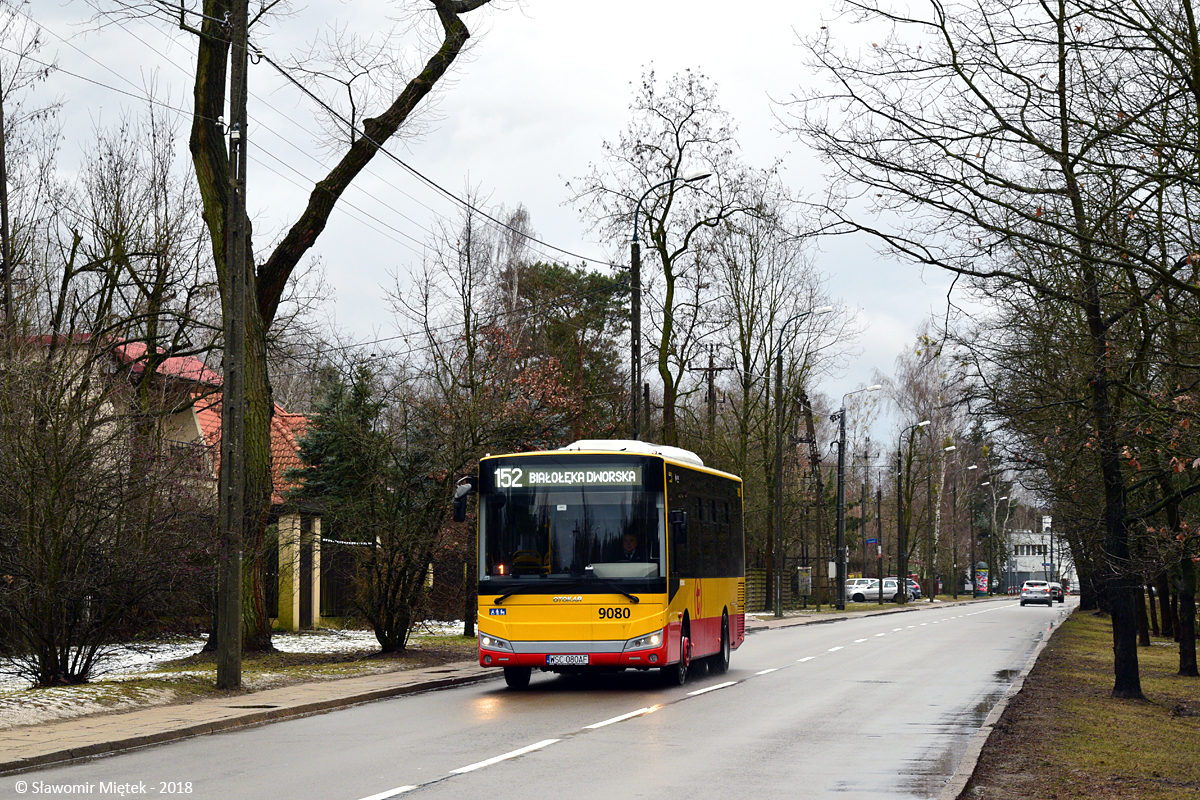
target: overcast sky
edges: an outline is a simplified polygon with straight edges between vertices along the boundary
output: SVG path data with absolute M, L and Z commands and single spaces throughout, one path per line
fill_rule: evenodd
M 787 182 L 800 194 L 821 192 L 820 166 L 803 145 L 779 129 L 777 103 L 815 79 L 805 66 L 797 38 L 828 22 L 833 5 L 767 0 L 744 6 L 713 0 L 528 0 L 467 16 L 474 35 L 469 57 L 456 68 L 452 86 L 440 93 L 425 136 L 392 147 L 412 166 L 455 193 L 471 186 L 495 205 L 525 205 L 541 239 L 574 253 L 626 263 L 627 250 L 598 241 L 568 201 L 565 181 L 582 175 L 627 124 L 634 85 L 651 65 L 664 79 L 687 68 L 703 72 L 717 85 L 719 103 L 735 117 L 744 162 L 760 167 L 782 158 Z M 181 111 L 188 109 L 195 48 L 190 37 L 163 20 L 89 26 L 94 9 L 82 0 L 35 0 L 20 6 L 47 31 L 45 52 L 63 68 L 45 89 L 65 101 L 62 168 L 78 166 L 96 125 L 114 124 L 123 111 L 142 112 L 146 86 L 156 84 L 156 98 Z M 455 207 L 392 162 L 379 158 L 350 192 L 316 245 L 334 293 L 330 313 L 342 330 L 363 341 L 397 332 L 381 293 L 392 277 L 417 266 L 438 216 L 454 217 Z M 868 382 L 876 369 L 891 374 L 896 355 L 910 342 L 923 319 L 944 310 L 949 279 L 878 255 L 869 240 L 824 241 L 816 259 L 836 303 L 860 310 L 862 354 L 819 389 L 833 398 Z M 249 198 L 259 252 L 293 220 L 331 157 L 314 146 L 316 106 L 263 62 L 251 67 Z M 298 51 L 326 26 L 335 24 L 364 37 L 389 27 L 389 4 L 372 0 L 297 0 L 294 15 L 253 36 L 256 43 L 276 61 Z M 832 30 L 847 47 L 860 39 L 851 22 L 837 22 Z

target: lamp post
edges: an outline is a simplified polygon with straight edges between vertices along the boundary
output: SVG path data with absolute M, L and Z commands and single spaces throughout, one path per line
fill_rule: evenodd
M 883 387 L 880 383 L 844 394 L 839 411 L 831 416 L 831 421 L 839 421 L 837 492 L 836 551 L 836 610 L 845 610 L 846 551 L 845 524 L 845 459 L 844 455 L 846 434 L 846 398 L 854 394 L 876 391 Z
M 688 183 L 701 181 L 713 175 L 711 171 L 702 170 L 669 179 L 653 185 L 643 193 L 635 206 L 631 247 L 630 282 L 631 318 L 631 425 L 632 439 L 640 439 L 640 419 L 639 408 L 641 377 L 640 342 L 641 288 L 641 266 L 638 219 L 642 202 L 656 189 L 681 181 Z
M 906 527 L 904 523 L 902 486 L 903 468 L 902 447 L 904 436 L 915 429 L 923 428 L 931 424 L 929 419 L 904 428 L 899 438 L 897 452 L 897 521 L 898 525 L 897 548 L 897 602 L 904 604 L 907 600 L 907 546 Z M 882 594 L 883 586 L 881 580 L 880 589 Z
M 781 326 L 777 343 L 775 402 L 776 406 L 775 494 L 775 523 L 772 573 L 774 585 L 774 617 L 782 617 L 780 581 L 780 560 L 783 525 L 782 519 L 783 501 L 782 483 L 783 479 L 783 425 L 784 421 L 782 391 L 783 376 L 782 361 L 782 345 L 784 335 L 789 324 L 812 315 L 826 314 L 834 310 L 833 306 L 823 306 L 793 315 Z
M 959 570 L 957 547 L 957 484 L 958 476 L 964 472 L 976 470 L 978 465 L 972 464 L 955 472 L 952 484 L 952 497 L 954 512 L 954 525 L 955 531 L 953 539 L 953 599 L 958 600 Z
M 1002 501 L 1006 501 L 1007 506 L 1011 506 L 1012 502 L 1007 495 L 997 498 L 993 506 L 993 529 L 989 534 L 991 546 L 989 549 L 989 556 L 995 556 L 995 542 L 1001 537 L 997 537 L 995 527 L 996 507 Z M 990 569 L 995 559 L 990 557 L 987 561 L 989 569 L 989 583 L 988 594 L 992 594 L 992 588 L 995 582 L 994 575 L 992 575 L 995 571 Z M 1007 522 L 1008 513 L 1006 509 L 1005 525 Z M 1007 551 L 1007 543 L 1005 546 Z
M 969 529 L 971 541 L 971 568 L 970 572 L 971 576 L 972 598 L 977 597 L 977 564 L 975 554 L 975 537 L 973 529 L 973 514 L 969 518 Z M 991 485 L 990 480 L 982 482 L 975 487 L 977 489 L 989 486 Z

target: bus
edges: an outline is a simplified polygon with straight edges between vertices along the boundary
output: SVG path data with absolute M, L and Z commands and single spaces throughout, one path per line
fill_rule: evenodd
M 559 450 L 490 456 L 480 459 L 479 474 L 462 479 L 456 491 L 454 518 L 464 520 L 469 495 L 478 494 L 478 648 L 481 667 L 502 668 L 509 688 L 525 688 L 534 670 L 562 673 L 657 669 L 669 683 L 685 684 L 690 666 L 701 658 L 717 674 L 727 671 L 731 654 L 745 638 L 745 571 L 742 481 L 734 475 L 707 468 L 696 454 L 683 449 L 630 440 L 580 440 Z

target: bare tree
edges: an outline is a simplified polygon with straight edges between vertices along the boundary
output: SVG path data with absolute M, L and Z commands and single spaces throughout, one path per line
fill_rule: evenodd
M 432 44 L 430 50 L 417 49 L 407 80 L 398 80 L 392 67 L 370 53 L 379 49 L 378 42 L 352 55 L 353 38 L 343 31 L 328 40 L 336 46 L 320 68 L 310 68 L 304 78 L 336 72 L 354 104 L 351 120 L 327 103 L 323 106 L 345 134 L 336 150 L 342 154 L 326 176 L 315 185 L 305 208 L 264 258 L 255 257 L 249 219 L 241 222 L 248 262 L 255 265 L 248 282 L 247 321 L 246 394 L 247 398 L 245 472 L 251 550 L 258 549 L 265 533 L 271 493 L 270 424 L 273 406 L 268 369 L 268 333 L 275 323 L 292 274 L 321 234 L 343 193 L 393 136 L 399 135 L 461 55 L 471 36 L 463 17 L 489 4 L 490 0 L 431 0 L 417 16 L 417 23 Z M 236 0 L 204 0 L 199 17 L 182 8 L 175 20 L 182 29 L 196 35 L 197 51 L 190 147 L 212 251 L 221 286 L 226 286 L 226 222 L 230 202 L 230 165 L 222 123 L 227 105 L 227 72 L 231 51 L 231 28 L 225 24 Z M 249 649 L 270 649 L 270 627 L 265 605 L 262 571 L 251 566 L 249 577 L 252 598 L 243 627 L 243 646 Z M 250 19 L 251 35 L 273 13 L 284 9 L 279 0 L 261 0 Z M 117 0 L 121 13 L 163 14 L 161 4 Z M 282 61 L 262 52 L 264 60 L 288 76 L 295 77 Z M 244 313 L 225 304 L 227 313 Z M 394 41 L 398 53 L 403 43 Z M 310 53 L 305 63 L 314 64 Z
M 1134 593 L 1123 576 L 1131 555 L 1128 471 L 1121 454 L 1126 442 L 1119 409 L 1137 397 L 1114 359 L 1113 326 L 1145 307 L 1161 286 L 1184 287 L 1192 270 L 1185 256 L 1194 250 L 1191 221 L 1176 212 L 1168 225 L 1142 225 L 1143 212 L 1156 205 L 1177 210 L 1188 207 L 1195 175 L 1196 27 L 1190 3 L 1122 8 L 1114 2 L 1019 2 L 1000 9 L 986 3 L 931 4 L 923 17 L 872 2 L 844 4 L 851 14 L 889 29 L 860 58 L 837 53 L 827 33 L 806 42 L 814 62 L 832 81 L 829 93 L 811 93 L 793 106 L 795 131 L 816 145 L 834 164 L 837 196 L 871 199 L 882 214 L 871 219 L 847 203 L 826 209 L 835 228 L 868 232 L 915 262 L 937 266 L 965 277 L 985 295 L 1018 285 L 1078 318 L 1087 348 L 1081 367 L 1095 460 L 1103 489 L 1104 587 L 1111 599 L 1114 634 L 1114 697 L 1142 697 L 1137 665 Z M 1138 276 L 1137 291 L 1112 293 L 1111 286 L 1129 272 Z M 1147 234 L 1157 245 L 1136 250 L 1130 245 Z M 1135 222 L 1140 234 L 1133 239 L 1122 220 Z
M 592 167 L 590 174 L 569 185 L 575 203 L 610 242 L 624 244 L 633 230 L 636 215 L 639 238 L 643 235 L 657 271 L 651 283 L 657 339 L 653 356 L 663 392 L 663 443 L 678 444 L 676 411 L 683 382 L 702 336 L 712 328 L 706 311 L 712 268 L 705 248 L 696 247 L 704 233 L 724 220 L 753 210 L 754 198 L 748 195 L 751 178 L 737 160 L 732 118 L 717 104 L 715 87 L 704 75 L 687 71 L 670 79 L 661 90 L 653 70 L 645 74 L 631 106 L 632 119 L 617 141 L 604 143 L 605 161 Z M 713 175 L 705 183 L 693 183 L 684 179 L 702 170 Z

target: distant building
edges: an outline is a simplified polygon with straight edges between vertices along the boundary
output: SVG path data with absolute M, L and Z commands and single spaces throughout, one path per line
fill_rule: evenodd
M 1077 588 L 1078 582 L 1070 551 L 1064 540 L 1051 529 L 1037 531 L 1025 530 L 1008 530 L 1007 560 L 1005 566 L 1005 585 L 1011 590 L 1020 587 L 1025 580 L 1048 580 L 1068 583 L 1072 590 Z

